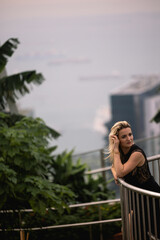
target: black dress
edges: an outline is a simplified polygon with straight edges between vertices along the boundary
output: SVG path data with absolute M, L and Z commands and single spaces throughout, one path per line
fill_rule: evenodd
M 127 154 L 124 154 L 122 150 L 120 148 L 120 155 L 122 164 L 126 163 L 130 157 L 132 153 L 137 152 L 141 152 L 145 158 L 145 162 L 142 166 L 138 167 L 138 166 L 123 178 L 126 182 L 139 188 L 140 188 L 151 191 L 160 193 L 160 187 L 155 180 L 151 174 L 146 156 L 144 152 L 141 148 L 134 144 L 133 144 Z M 140 222 L 141 228 L 140 226 L 141 235 L 141 239 L 145 238 L 144 237 L 144 234 L 146 234 L 146 239 L 148 239 L 147 231 L 148 232 L 149 232 L 148 223 L 149 220 L 151 224 L 151 231 L 154 236 L 156 230 L 158 238 L 160 237 L 160 206 L 159 199 L 155 199 L 155 208 L 154 207 L 152 198 L 149 198 L 149 214 L 148 216 L 147 209 L 147 199 L 146 197 L 139 194 L 138 196 L 138 200 L 139 202 L 137 204 L 137 199 L 136 192 L 132 197 L 132 202 L 131 200 L 132 204 L 134 199 L 136 206 L 136 208 L 138 212 L 134 213 L 134 218 L 135 216 L 137 223 L 138 221 L 137 216 L 139 211 L 140 215 Z M 143 213 L 145 217 L 145 225 L 146 233 L 144 233 L 144 221 L 142 218 L 142 199 L 143 197 L 144 207 Z M 155 222 L 153 214 L 154 210 L 155 209 L 156 211 L 156 224 L 157 226 L 155 231 L 155 224 Z M 130 205 L 130 209 L 134 208 Z M 139 205 L 138 209 L 137 205 Z M 133 231 L 134 233 L 135 235 L 135 231 Z M 132 227 L 135 228 L 135 226 Z
M 132 153 L 137 152 L 141 152 L 143 155 L 145 159 L 145 163 L 140 167 L 137 167 L 123 178 L 128 183 L 137 187 L 142 188 L 147 190 L 156 192 L 160 193 L 160 187 L 156 182 L 150 172 L 147 159 L 145 154 L 143 150 L 139 147 L 137 145 L 133 144 L 127 154 L 124 154 L 120 148 L 121 160 L 123 164 L 127 162 L 130 157 Z

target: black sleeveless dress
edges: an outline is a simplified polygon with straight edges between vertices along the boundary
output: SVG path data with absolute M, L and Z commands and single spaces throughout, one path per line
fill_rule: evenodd
M 142 188 L 143 189 L 160 193 L 160 187 L 157 183 L 154 178 L 151 174 L 146 156 L 144 152 L 141 148 L 134 144 L 133 144 L 127 154 L 124 154 L 122 150 L 120 148 L 120 156 L 122 164 L 126 163 L 130 157 L 132 153 L 137 152 L 141 152 L 145 158 L 145 162 L 142 166 L 138 167 L 137 167 L 124 177 L 124 181 L 136 187 Z M 137 203 L 136 192 L 135 194 L 131 196 L 133 197 L 135 202 L 136 210 L 134 214 L 134 218 L 136 219 L 136 223 L 138 223 L 138 218 L 137 220 L 138 212 L 140 212 L 140 226 L 141 224 L 140 231 L 141 239 L 149 239 L 148 234 L 149 230 L 148 223 L 149 221 L 147 211 L 147 200 L 145 196 L 143 196 L 144 205 L 145 219 L 145 227 L 146 231 L 144 234 L 144 222 L 142 218 L 142 204 L 141 200 L 142 196 L 140 194 L 138 197 L 138 201 Z M 156 230 L 158 238 L 159 240 L 160 234 L 160 200 L 156 198 L 155 202 L 156 206 L 156 223 L 157 227 Z M 153 203 L 151 198 L 149 198 L 150 218 L 149 216 L 151 223 L 151 231 L 154 236 L 155 234 L 155 230 L 153 212 Z M 134 231 L 137 226 L 135 228 L 135 222 L 133 225 L 133 234 L 135 239 L 139 239 L 139 233 Z M 139 205 L 139 209 L 138 210 L 137 205 Z M 131 208 L 132 210 L 132 205 Z
M 141 148 L 134 144 L 133 144 L 127 154 L 124 154 L 120 148 L 120 154 L 121 160 L 123 164 L 127 162 L 130 157 L 132 153 L 137 152 L 141 152 L 143 155 L 145 159 L 145 163 L 140 167 L 137 167 L 124 177 L 124 180 L 128 183 L 137 187 L 151 191 L 157 192 L 160 193 L 160 187 L 154 179 L 152 175 L 151 174 L 146 156 L 144 152 Z

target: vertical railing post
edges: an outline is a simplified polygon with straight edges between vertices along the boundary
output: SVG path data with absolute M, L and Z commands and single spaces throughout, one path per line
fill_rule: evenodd
M 90 240 L 92 240 L 92 225 L 89 225 L 89 232 Z
M 134 227 L 133 228 L 134 236 L 134 240 L 138 240 L 137 237 L 137 225 L 136 216 L 137 218 L 136 210 L 136 206 L 135 199 L 136 201 L 136 196 L 134 191 L 132 191 L 132 195 L 133 205 L 133 221 Z
M 138 222 L 137 220 L 138 226 L 138 239 L 141 240 L 141 226 L 140 211 L 140 203 L 139 205 L 140 201 L 140 194 L 138 193 L 136 193 L 136 208 L 137 216 Z
M 129 201 L 128 199 L 129 205 L 129 216 L 130 214 L 129 219 L 129 224 L 130 236 L 130 240 L 131 240 L 135 239 L 133 237 L 133 211 L 132 200 L 131 191 L 130 189 L 128 193 Z
M 100 153 L 101 167 L 101 168 L 105 168 L 104 154 L 104 150 L 102 149 L 101 148 Z M 102 173 L 102 175 L 103 177 L 106 182 L 106 174 L 104 170 Z
M 125 226 L 125 220 L 124 213 L 125 209 L 124 202 L 124 188 L 121 184 L 120 186 L 120 191 L 121 205 L 121 210 L 122 224 L 122 234 L 123 240 L 127 240 L 126 232 L 125 229 L 126 231 Z
M 157 224 L 156 211 L 156 199 L 154 198 L 152 199 L 153 209 L 153 217 L 154 225 L 153 223 L 154 227 L 154 231 L 155 237 L 157 240 L 157 233 L 158 235 L 157 230 Z M 152 230 L 153 230 L 153 229 L 152 228 Z
M 101 205 L 98 205 L 99 219 L 100 222 L 102 219 L 101 209 Z M 100 240 L 103 240 L 102 225 L 102 223 L 100 223 Z
M 145 197 L 147 198 L 147 214 L 148 220 L 148 224 L 147 228 L 150 239 L 151 239 L 151 225 L 150 212 L 150 207 L 149 200 L 149 196 Z
M 158 181 L 159 179 L 159 186 L 160 184 L 160 160 L 158 160 L 158 167 L 159 171 L 158 172 L 159 176 Z
M 146 212 L 144 211 L 147 210 L 143 207 L 145 206 L 144 203 L 144 198 L 146 202 L 146 199 L 144 195 L 141 195 L 141 200 L 142 214 L 143 230 L 143 236 L 144 240 L 146 240 L 146 225 L 145 216 Z
M 124 188 L 124 200 L 125 208 L 124 206 L 125 212 L 125 216 L 124 214 L 125 218 L 125 227 L 126 235 L 128 240 L 132 240 L 130 238 L 130 220 L 129 220 L 131 212 L 130 214 L 129 211 L 129 204 L 128 193 L 128 189 L 126 188 Z

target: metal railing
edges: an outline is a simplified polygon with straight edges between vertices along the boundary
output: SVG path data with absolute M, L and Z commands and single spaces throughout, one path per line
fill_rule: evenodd
M 126 183 L 123 179 L 119 179 L 120 186 L 121 200 L 121 206 L 122 224 L 123 240 L 153 240 L 151 239 L 160 240 L 160 193 L 150 191 L 135 187 Z M 148 158 L 150 164 L 150 168 L 153 176 L 154 176 L 158 183 L 160 183 L 160 154 L 152 157 Z
M 119 221 L 123 220 L 120 218 L 104 220 L 101 220 L 101 214 L 99 214 L 99 219 L 98 221 L 86 222 L 79 223 L 67 224 L 59 225 L 35 227 L 31 228 L 16 228 L 4 229 L 0 229 L 0 231 L 33 231 L 49 229 L 62 228 L 78 226 L 82 226 L 89 225 L 99 224 Z M 108 200 L 93 202 L 77 204 L 70 205 L 67 207 L 72 208 L 74 208 L 90 206 L 99 206 L 105 204 L 110 204 L 119 203 L 120 201 L 120 199 L 111 199 L 113 200 Z M 10 213 L 14 212 L 21 213 L 27 212 L 25 213 L 33 212 L 33 210 L 31 209 L 22 209 L 20 210 L 1 210 L 0 213 Z M 53 210 L 55 210 L 55 208 L 50 208 Z
M 115 218 L 107 219 L 102 218 L 102 213 L 101 206 L 105 206 L 108 205 L 112 208 L 114 204 L 120 203 L 120 199 L 118 197 L 117 199 L 113 199 L 100 201 L 92 202 L 77 204 L 73 204 L 68 206 L 70 209 L 75 208 L 82 208 L 94 206 L 97 206 L 98 213 L 97 214 L 97 220 L 91 221 L 73 223 L 56 225 L 42 226 L 29 227 L 25 227 L 21 224 L 17 227 L 13 227 L 9 226 L 9 228 L 0 228 L 0 232 L 20 232 L 20 240 L 30 239 L 29 238 L 29 234 L 32 232 L 45 230 L 70 228 L 77 227 L 88 226 L 89 232 L 88 240 L 92 240 L 93 239 L 92 235 L 93 235 L 91 226 L 98 225 L 99 225 L 99 239 L 102 240 L 104 239 L 102 227 L 103 224 L 113 223 L 117 222 L 121 222 L 122 220 L 121 216 Z M 11 210 L 1 210 L 0 213 L 9 214 L 13 214 L 17 213 L 17 214 L 19 218 L 19 222 L 23 222 L 23 219 L 21 215 L 23 213 L 29 214 L 27 213 L 31 213 L 34 211 L 31 209 L 23 209 L 19 210 L 19 209 L 15 210 L 9 209 Z M 86 174 L 94 174 L 103 172 L 104 173 L 111 170 L 111 167 L 105 167 L 107 168 L 103 168 L 91 171 L 87 171 Z M 53 208 L 49 208 L 54 211 L 55 210 L 57 210 Z
M 117 222 L 121 222 L 121 217 L 112 219 L 102 219 L 102 214 L 101 207 L 103 204 L 107 204 L 113 207 L 114 204 L 119 203 L 120 203 L 120 199 L 111 199 L 113 200 L 108 200 L 93 202 L 77 204 L 70 205 L 69 208 L 81 208 L 93 206 L 97 206 L 98 213 L 98 217 L 97 221 L 80 222 L 76 223 L 65 224 L 46 226 L 40 226 L 23 228 L 22 224 L 20 227 L 16 228 L 10 228 L 12 227 L 0 229 L 0 232 L 19 232 L 20 234 L 20 240 L 24 240 L 29 239 L 29 234 L 32 232 L 46 230 L 63 229 L 65 228 L 82 227 L 88 226 L 89 231 L 88 239 L 92 240 L 92 228 L 91 226 L 95 225 L 99 225 L 99 239 L 102 240 L 104 239 L 102 227 L 102 224 L 105 224 Z M 33 210 L 31 209 L 23 209 L 19 210 L 1 210 L 0 213 L 10 214 L 13 213 L 17 213 L 20 218 L 21 221 L 23 221 L 21 215 L 21 213 L 28 213 L 26 214 L 33 212 Z M 52 208 L 50 208 L 54 211 L 56 209 Z
M 121 218 L 105 220 L 101 220 L 101 215 L 99 212 L 99 220 L 91 222 L 85 222 L 69 224 L 57 225 L 52 226 L 38 227 L 26 229 L 21 228 L 9 229 L 11 231 L 18 231 L 22 232 L 27 231 L 33 231 L 46 229 L 63 228 L 68 227 L 81 226 L 99 224 L 101 227 L 103 223 L 106 223 L 118 221 L 122 221 L 123 235 L 123 240 L 143 240 L 160 239 L 159 237 L 158 226 L 156 226 L 157 218 L 156 210 L 160 205 L 160 194 L 148 191 L 134 187 L 126 183 L 121 179 L 119 179 L 120 187 L 122 214 L 122 219 Z M 160 155 L 156 155 L 148 158 L 149 163 L 151 171 L 155 178 L 158 183 L 160 183 Z M 79 207 L 89 206 L 94 205 L 101 205 L 106 203 L 111 204 L 116 202 L 120 202 L 119 197 L 118 199 L 96 202 L 79 204 L 71 205 L 70 208 Z M 101 161 L 101 168 L 91 170 L 86 172 L 86 174 L 91 174 L 104 173 L 110 171 L 111 167 L 110 166 L 104 167 L 104 162 Z M 100 149 L 102 150 L 98 150 L 102 159 L 104 150 Z M 21 234 L 21 239 L 24 239 L 24 234 Z M 153 223 L 149 220 L 152 215 Z M 31 209 L 27 209 L 26 212 L 32 211 Z M 100 239 L 102 240 L 103 236 L 101 234 Z M 3 231 L 7 231 L 7 229 L 3 229 Z M 26 210 L 22 210 L 23 213 Z M 94 150 L 91 154 L 95 152 Z M 145 222 L 147 218 L 147 223 Z M 9 210 L 5 212 L 9 212 Z

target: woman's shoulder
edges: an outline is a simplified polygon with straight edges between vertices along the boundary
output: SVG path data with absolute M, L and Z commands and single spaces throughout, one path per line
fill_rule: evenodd
M 143 154 L 142 155 L 146 158 L 146 155 L 142 148 L 141 149 L 138 145 L 134 144 L 133 144 L 130 150 L 130 152 L 131 154 L 135 152 L 139 152 Z

